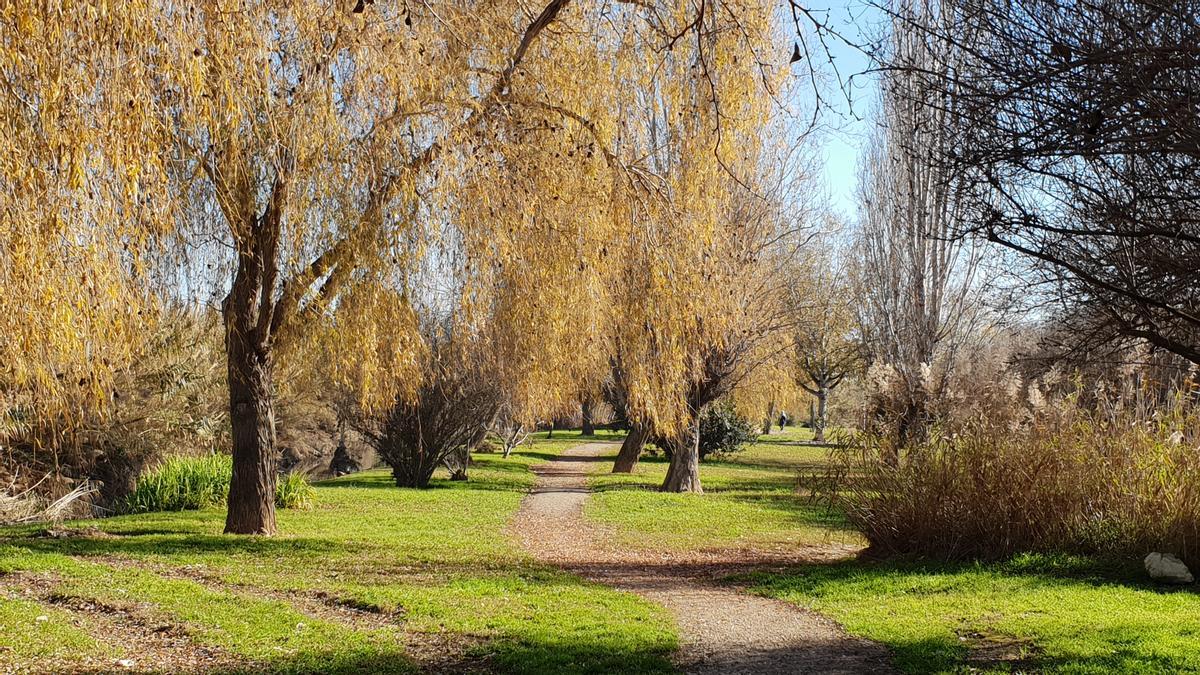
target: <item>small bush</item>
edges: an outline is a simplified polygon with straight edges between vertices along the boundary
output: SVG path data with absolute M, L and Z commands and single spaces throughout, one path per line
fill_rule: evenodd
M 302 474 L 292 473 L 279 479 L 277 483 L 276 494 L 276 505 L 281 508 L 294 509 L 311 509 L 315 501 L 315 491 L 312 486 Z
M 1062 553 L 1141 557 L 1150 551 L 1174 552 L 1195 569 L 1200 561 L 1200 409 L 1183 402 L 1154 412 L 1117 407 L 1108 410 L 1085 409 L 1070 399 L 1029 415 L 1025 420 L 983 418 L 948 429 L 934 429 L 927 440 L 908 447 L 897 457 L 886 436 L 863 434 L 846 444 L 840 464 L 841 478 L 830 491 L 879 554 L 914 554 L 946 559 L 994 559 L 1025 552 Z
M 155 469 L 140 476 L 127 502 L 127 511 L 138 512 L 194 510 L 223 506 L 227 500 L 232 474 L 232 461 L 230 456 L 215 454 L 201 457 L 170 457 Z M 312 487 L 301 474 L 290 474 L 276 482 L 276 505 L 282 508 L 310 508 L 314 498 Z
M 731 403 L 722 402 L 708 407 L 701 417 L 699 427 L 700 431 L 699 450 L 700 458 L 704 459 L 710 455 L 718 456 L 742 451 L 746 445 L 755 441 L 758 435 L 754 425 L 735 410 Z

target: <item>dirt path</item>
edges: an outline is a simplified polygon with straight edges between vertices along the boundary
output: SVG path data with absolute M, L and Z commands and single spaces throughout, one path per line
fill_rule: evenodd
M 574 447 L 556 459 L 534 468 L 540 479 L 534 491 L 526 497 L 512 526 L 515 534 L 535 557 L 561 566 L 589 579 L 638 594 L 672 611 L 682 632 L 682 646 L 676 662 L 688 673 L 709 674 L 875 673 L 890 671 L 886 651 L 879 645 L 848 636 L 839 626 L 820 616 L 786 603 L 754 596 L 715 583 L 716 579 L 747 565 L 731 560 L 702 555 L 691 557 L 656 557 L 612 550 L 604 545 L 604 532 L 587 524 L 581 512 L 588 496 L 587 475 L 597 468 L 598 455 L 614 446 L 608 443 L 592 443 Z

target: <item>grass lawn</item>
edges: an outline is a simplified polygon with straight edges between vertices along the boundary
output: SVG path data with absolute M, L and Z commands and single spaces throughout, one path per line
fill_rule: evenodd
M 62 539 L 42 536 L 43 527 L 0 529 L 0 672 L 25 668 L 111 667 L 118 658 L 138 659 L 79 610 L 80 606 L 130 612 L 144 622 L 163 622 L 258 669 L 282 672 L 410 672 L 416 668 L 410 654 L 417 644 L 462 644 L 471 660 L 484 659 L 489 669 L 506 672 L 671 672 L 668 657 L 677 644 L 675 629 L 665 611 L 629 594 L 613 591 L 535 562 L 517 548 L 505 529 L 534 478 L 528 467 L 580 441 L 578 432 L 556 432 L 552 441 L 541 435 L 506 461 L 498 455 L 478 455 L 467 484 L 438 478 L 428 491 L 396 489 L 384 469 L 319 483 L 314 510 L 279 512 L 280 536 L 271 538 L 223 536 L 223 510 L 145 514 L 66 524 L 82 534 Z M 308 610 L 315 602 L 354 606 L 394 620 L 361 626 Z M 46 592 L 23 592 L 40 584 Z
M 749 575 L 753 591 L 811 608 L 839 621 L 851 632 L 885 644 L 892 650 L 897 666 L 908 672 L 1009 671 L 1079 673 L 1157 673 L 1200 672 L 1200 595 L 1195 590 L 1157 586 L 1144 582 L 1136 566 L 1105 565 L 1081 558 L 1024 555 L 1003 563 L 979 564 L 885 563 L 848 562 L 834 565 L 808 567 L 784 574 Z
M 826 449 L 797 443 L 810 438 L 808 430 L 791 427 L 785 432 L 761 436 L 759 442 L 734 455 L 702 462 L 700 473 L 704 495 L 657 493 L 668 467 L 664 456 L 642 458 L 635 474 L 596 474 L 589 483 L 596 493 L 585 509 L 588 518 L 612 528 L 623 545 L 639 548 L 677 551 L 731 547 L 770 547 L 832 543 L 859 543 L 860 537 L 849 528 L 843 517 L 797 491 L 798 473 L 819 468 L 826 458 Z
M 1166 588 L 1146 583 L 1138 562 L 1124 566 L 1105 565 L 1083 558 L 1024 556 L 1004 563 L 978 564 L 846 561 L 830 565 L 809 565 L 781 574 L 757 574 L 730 579 L 739 584 L 749 583 L 753 592 L 789 601 L 834 618 L 853 634 L 883 643 L 892 651 L 897 666 L 906 672 L 1035 671 L 1073 673 L 1200 672 L 1200 596 L 1195 589 Z M 656 493 L 667 466 L 662 457 L 643 459 L 635 475 L 597 475 L 591 480 L 596 493 L 586 510 L 589 517 L 612 527 L 626 545 L 647 549 L 681 550 L 746 545 L 861 541 L 839 517 L 795 494 L 796 475 L 826 460 L 822 449 L 795 443 L 807 440 L 807 430 L 790 428 L 783 434 L 776 432 L 740 454 L 700 466 L 704 496 Z
M 156 513 L 66 524 L 78 535 L 54 539 L 35 526 L 0 529 L 0 670 L 112 670 L 118 659 L 141 657 L 105 628 L 127 613 L 146 626 L 165 624 L 236 660 L 235 667 L 276 672 L 412 672 L 419 655 L 439 650 L 487 671 L 527 673 L 672 672 L 668 657 L 679 641 L 673 623 L 661 608 L 540 564 L 517 549 L 506 527 L 535 478 L 528 468 L 584 440 L 577 432 L 542 433 L 506 461 L 496 454 L 478 454 L 467 484 L 437 478 L 429 491 L 395 489 L 384 469 L 319 483 L 314 510 L 279 512 L 281 536 L 269 538 L 222 536 L 223 511 Z M 1067 673 L 1200 672 L 1200 592 L 1148 585 L 1136 562 L 1124 567 L 1071 557 L 1022 556 L 1007 562 L 980 564 L 850 560 L 732 578 L 755 592 L 811 608 L 840 622 L 850 632 L 885 644 L 906 672 L 1058 672 Z M 806 430 L 772 434 L 740 454 L 701 465 L 704 496 L 657 493 L 667 465 L 661 458 L 644 458 L 636 475 L 596 474 L 586 515 L 611 527 L 624 545 L 645 551 L 861 543 L 844 519 L 796 493 L 796 475 L 824 462 L 824 450 L 804 444 Z M 320 608 L 351 606 L 378 620 L 359 623 Z M 602 431 L 598 439 L 620 438 Z

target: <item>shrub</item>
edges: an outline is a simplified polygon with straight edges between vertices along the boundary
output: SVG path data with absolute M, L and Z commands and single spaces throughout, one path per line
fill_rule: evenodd
M 291 473 L 278 480 L 276 491 L 276 506 L 280 508 L 293 509 L 311 509 L 315 501 L 315 491 L 312 486 L 301 473 Z
M 484 439 L 499 410 L 500 394 L 494 379 L 483 372 L 477 362 L 458 352 L 453 344 L 443 344 L 431 351 L 424 377 L 413 396 L 397 400 L 391 407 L 377 414 L 364 416 L 356 422 L 357 428 L 375 448 L 381 460 L 389 466 L 397 487 L 428 488 L 434 471 L 440 466 L 446 465 L 455 480 L 466 480 L 470 451 Z
M 699 445 L 700 458 L 704 459 L 710 455 L 718 456 L 738 452 L 757 439 L 757 431 L 752 423 L 740 415 L 729 402 L 722 402 L 708 407 L 700 418 L 699 425 L 700 436 Z
M 1021 552 L 1075 553 L 1140 557 L 1151 551 L 1174 552 L 1195 568 L 1200 566 L 1200 410 L 1183 402 L 1153 413 L 1117 406 L 1088 410 L 1069 399 L 1017 420 L 985 417 L 950 430 L 935 428 L 926 441 L 908 447 L 898 458 L 885 435 L 862 434 L 841 449 L 840 477 L 830 493 L 867 537 L 873 550 L 882 554 L 915 554 L 947 559 L 983 559 L 1004 557 Z
M 232 475 L 232 461 L 228 455 L 213 454 L 199 457 L 170 457 L 155 469 L 140 476 L 126 504 L 126 510 L 132 512 L 173 511 L 192 510 L 223 506 L 226 502 Z M 303 475 L 293 473 L 278 480 L 276 491 L 276 505 L 282 508 L 309 508 L 313 502 L 314 492 Z

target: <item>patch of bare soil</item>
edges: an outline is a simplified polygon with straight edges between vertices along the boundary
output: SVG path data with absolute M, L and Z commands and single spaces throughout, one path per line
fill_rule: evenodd
M 676 663 L 688 673 L 764 675 L 809 672 L 832 673 L 878 673 L 891 671 L 889 656 L 883 646 L 850 636 L 835 623 L 819 615 L 784 602 L 754 596 L 715 582 L 728 574 L 800 563 L 838 559 L 853 551 L 835 547 L 792 550 L 729 550 L 657 555 L 617 549 L 609 543 L 609 534 L 585 521 L 582 508 L 588 496 L 587 475 L 597 468 L 598 455 L 610 447 L 608 443 L 591 443 L 574 447 L 558 458 L 533 468 L 540 478 L 536 487 L 525 499 L 513 523 L 511 532 L 534 556 L 606 585 L 635 593 L 668 609 L 676 617 L 683 639 Z

